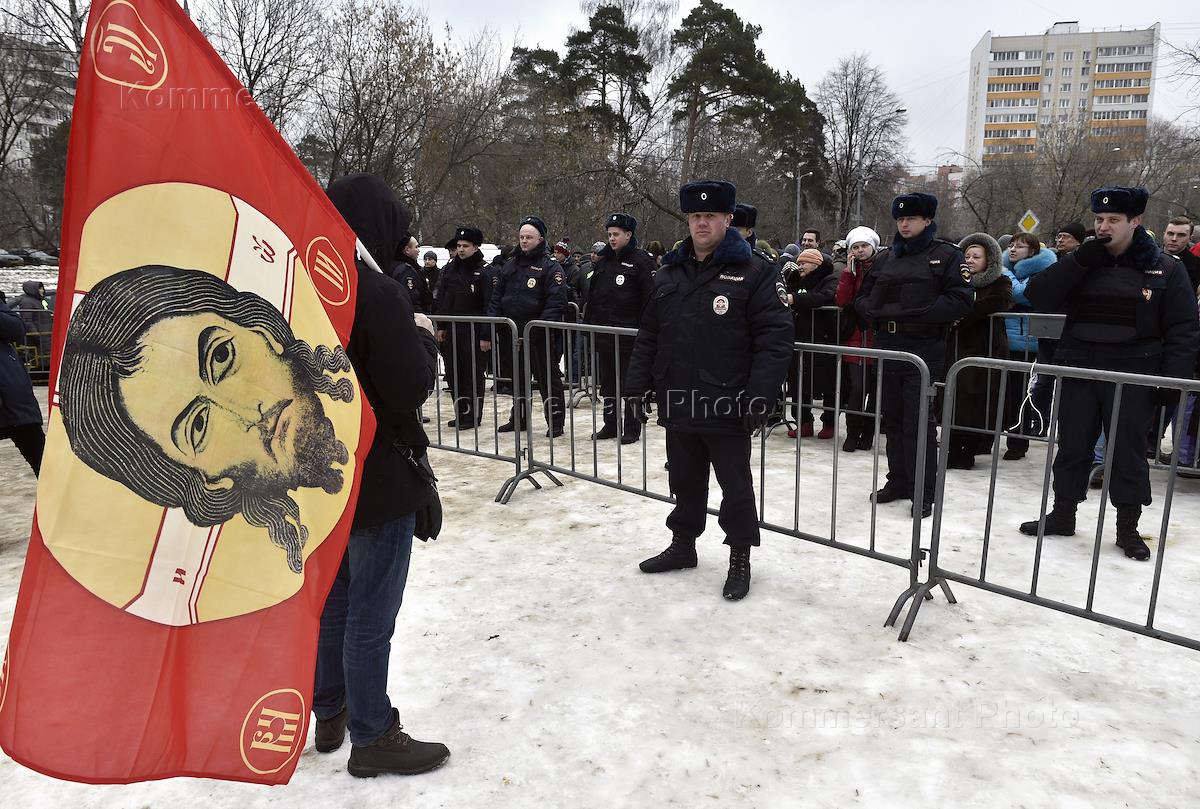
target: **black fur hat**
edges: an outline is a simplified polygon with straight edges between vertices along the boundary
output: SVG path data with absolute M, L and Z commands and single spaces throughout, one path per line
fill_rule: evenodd
M 466 226 L 460 226 L 455 232 L 452 242 L 466 241 L 478 246 L 482 245 L 484 241 L 482 231 L 478 228 Z
M 1117 213 L 1124 214 L 1131 218 L 1143 214 L 1146 208 L 1149 196 L 1148 190 L 1143 187 L 1103 187 L 1091 192 L 1091 209 L 1093 213 Z
M 917 216 L 931 219 L 935 217 L 938 205 L 938 201 L 936 197 L 930 194 L 921 192 L 913 192 L 895 197 L 892 204 L 892 216 L 894 220 L 904 216 Z
M 741 227 L 751 229 L 756 228 L 757 214 L 757 210 L 755 206 L 743 203 L 736 203 L 732 224 L 734 228 Z
M 680 190 L 680 211 L 686 214 L 695 212 L 734 213 L 736 200 L 736 188 L 732 183 L 714 180 L 697 180 L 683 185 Z
M 536 228 L 544 240 L 548 231 L 546 224 L 539 216 L 527 216 L 520 221 L 519 226 L 530 225 Z
M 633 216 L 626 213 L 617 212 L 609 215 L 606 221 L 605 227 L 616 227 L 631 232 L 636 232 L 637 221 Z

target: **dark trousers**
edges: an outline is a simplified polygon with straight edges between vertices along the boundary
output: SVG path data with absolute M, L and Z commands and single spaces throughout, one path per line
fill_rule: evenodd
M 884 363 L 881 390 L 881 427 L 887 438 L 887 486 L 913 498 L 916 479 L 919 418 L 919 409 L 926 392 L 922 387 L 920 374 L 915 366 L 901 361 L 888 361 Z M 934 410 L 931 402 L 926 411 L 926 424 L 923 493 L 925 500 L 933 500 L 936 480 L 936 422 Z M 924 359 L 931 375 L 930 384 L 940 377 L 944 356 L 944 345 L 917 345 L 900 344 L 890 345 L 881 343 L 876 347 L 913 352 Z
M 873 412 L 875 405 L 875 370 L 873 364 L 863 363 L 847 363 L 842 363 L 843 385 L 843 406 L 848 411 L 860 411 L 846 413 L 847 435 L 853 437 L 868 437 L 873 436 L 875 424 L 874 416 L 865 414 Z
M 623 336 L 595 334 L 596 358 L 600 392 L 603 398 L 603 424 L 605 429 L 617 429 L 617 398 L 626 377 L 635 341 L 633 336 Z M 629 436 L 640 436 L 642 423 L 636 398 L 624 397 L 620 399 L 623 404 L 623 434 Z
M 795 422 L 811 424 L 814 420 L 812 408 L 817 398 L 822 400 L 821 423 L 832 425 L 834 420 L 834 400 L 836 389 L 837 359 L 831 355 L 794 351 L 785 385 L 786 400 L 794 406 Z
M 34 424 L 0 428 L 0 439 L 6 438 L 11 439 L 34 473 L 35 477 L 39 475 L 45 443 L 45 436 L 40 425 Z
M 1053 465 L 1053 490 L 1056 501 L 1076 503 L 1085 499 L 1097 440 L 1103 430 L 1108 431 L 1106 453 L 1111 454 L 1111 472 L 1108 479 L 1110 501 L 1114 506 L 1131 505 L 1149 505 L 1151 501 L 1149 472 L 1146 455 L 1148 431 L 1157 411 L 1154 389 L 1138 386 L 1124 386 L 1114 435 L 1108 428 L 1114 401 L 1115 384 L 1098 381 L 1064 378 L 1060 387 L 1061 398 L 1058 425 L 1058 446 Z
M 390 727 L 394 715 L 387 691 L 387 684 L 391 642 L 406 583 L 416 519 L 413 513 L 374 528 L 353 530 L 321 616 L 312 707 L 318 719 L 326 720 L 338 714 L 344 705 L 349 707 L 348 730 L 353 744 L 364 745 L 378 740 Z
M 565 421 L 565 398 L 563 380 L 559 365 L 562 355 L 561 335 L 551 333 L 547 352 L 547 337 L 544 330 L 535 328 L 530 335 L 530 348 L 533 378 L 537 383 L 542 400 L 547 425 L 553 430 L 563 428 Z M 519 368 L 514 378 L 514 405 L 511 418 L 518 426 L 523 427 L 530 412 L 524 391 L 525 366 L 524 347 L 518 353 Z
M 666 449 L 669 466 L 669 484 L 677 504 L 667 518 L 666 525 L 671 532 L 687 538 L 696 538 L 702 534 L 706 526 L 710 465 L 723 494 L 717 522 L 726 535 L 725 545 L 760 545 L 760 532 L 750 465 L 751 439 L 749 434 L 706 434 L 682 432 L 668 428 L 666 432 Z
M 490 327 L 464 323 L 455 323 L 447 330 L 445 341 L 441 347 L 454 400 L 455 417 L 460 423 L 476 422 L 483 416 L 484 369 L 488 359 L 479 349 L 480 338 L 491 340 Z M 499 347 L 492 347 L 496 352 Z

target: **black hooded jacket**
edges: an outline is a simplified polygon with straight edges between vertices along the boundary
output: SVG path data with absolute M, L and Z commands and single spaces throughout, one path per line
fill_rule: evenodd
M 400 252 L 397 257 L 392 263 L 388 273 L 393 279 L 397 281 L 406 292 L 415 311 L 426 313 L 432 311 L 433 301 L 431 292 L 421 268 L 416 260 Z M 409 238 L 406 233 L 403 239 Z
M 355 318 L 346 350 L 378 423 L 374 440 L 365 462 L 353 526 L 357 528 L 375 527 L 423 508 L 431 499 L 431 491 L 393 445 L 409 446 L 416 455 L 424 455 L 428 442 L 417 413 L 434 386 L 438 350 L 433 335 L 415 324 L 413 307 L 404 289 L 392 279 L 359 261 Z M 375 176 L 356 173 L 336 180 L 327 191 L 331 200 L 373 258 L 394 256 L 412 217 L 383 180 Z
M 491 286 L 485 270 L 486 264 L 482 252 L 477 250 L 473 255 L 466 259 L 454 258 L 444 267 L 438 280 L 435 311 L 439 314 L 457 316 L 485 315 L 491 292 Z
M 598 261 L 592 266 L 585 320 L 588 324 L 637 328 L 643 310 L 653 291 L 656 266 L 652 258 L 637 245 L 636 238 L 618 252 L 606 245 L 600 252 Z

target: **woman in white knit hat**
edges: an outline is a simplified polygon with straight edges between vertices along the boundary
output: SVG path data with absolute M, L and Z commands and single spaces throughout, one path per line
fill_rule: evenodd
M 874 334 L 870 323 L 858 317 L 853 309 L 853 303 L 878 253 L 880 238 L 870 227 L 860 226 L 852 229 L 846 236 L 848 260 L 839 280 L 835 301 L 842 309 L 841 332 L 840 338 L 843 345 L 870 348 L 874 343 Z M 846 355 L 843 364 L 843 404 L 846 409 L 847 436 L 842 445 L 843 451 L 850 452 L 860 449 L 871 449 L 873 445 L 874 419 L 869 413 L 874 409 L 875 374 L 873 361 L 867 357 Z

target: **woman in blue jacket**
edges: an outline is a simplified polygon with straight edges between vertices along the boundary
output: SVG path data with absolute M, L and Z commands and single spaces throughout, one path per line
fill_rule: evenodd
M 1058 257 L 1053 251 L 1042 246 L 1036 237 L 1028 233 L 1021 233 L 1014 236 L 1003 256 L 1004 273 L 1011 281 L 1014 306 L 1013 312 L 1032 312 L 1033 307 L 1023 292 L 1030 279 L 1055 263 Z M 1048 423 L 1049 412 L 1042 412 L 1039 419 L 1032 401 L 1026 402 L 1028 385 L 1018 383 L 1018 379 L 1009 378 L 1006 426 L 1016 425 L 1022 434 L 1040 433 Z M 1037 338 L 1029 334 L 1029 318 L 1008 316 L 1005 320 L 1008 342 L 1009 358 L 1024 362 L 1033 362 L 1039 349 Z M 1016 460 L 1024 457 L 1028 448 L 1028 439 L 1010 436 L 1006 445 L 1005 460 Z M 1039 409 L 1048 410 L 1048 403 L 1039 402 Z

